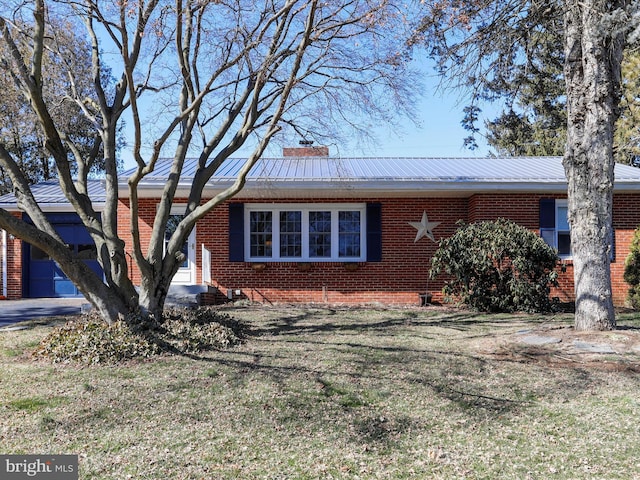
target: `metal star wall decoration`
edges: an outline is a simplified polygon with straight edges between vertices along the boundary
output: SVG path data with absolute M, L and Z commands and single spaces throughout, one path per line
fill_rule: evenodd
M 408 222 L 411 226 L 417 229 L 416 239 L 415 237 L 414 243 L 421 239 L 421 238 L 425 236 L 434 242 L 437 242 L 432 231 L 434 229 L 442 222 L 429 222 L 428 217 L 426 211 L 423 211 L 423 214 L 421 222 Z

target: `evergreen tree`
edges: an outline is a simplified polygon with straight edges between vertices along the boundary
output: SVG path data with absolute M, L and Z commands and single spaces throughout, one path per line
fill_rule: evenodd
M 549 57 L 545 49 L 539 50 L 547 32 L 561 48 L 548 50 L 562 52 L 563 89 L 566 106 L 566 138 L 563 161 L 568 187 L 568 214 L 571 232 L 576 302 L 575 327 L 579 330 L 605 330 L 615 327 L 609 260 L 611 251 L 614 166 L 614 130 L 620 111 L 622 58 L 628 34 L 636 28 L 640 17 L 638 0 L 572 0 L 544 2 L 525 0 L 426 0 L 421 3 L 425 12 L 410 45 L 423 43 L 436 61 L 441 75 L 449 81 L 449 86 L 467 88 L 472 104 L 468 109 L 471 131 L 478 131 L 473 122 L 480 102 L 504 97 L 515 106 L 520 94 L 535 96 L 538 87 L 547 92 L 543 82 L 545 75 L 532 75 L 534 82 L 530 85 L 524 79 L 542 68 L 537 59 Z M 536 140 L 535 131 L 541 129 L 532 127 L 529 137 Z M 509 115 L 517 122 L 517 115 Z
M 483 97 L 489 101 L 505 100 L 506 107 L 496 119 L 485 123 L 487 143 L 500 155 L 530 156 L 563 155 L 566 139 L 566 99 L 563 71 L 564 54 L 562 48 L 562 25 L 550 18 L 545 32 L 533 32 L 536 41 L 529 51 L 530 58 L 527 63 L 514 67 L 519 73 L 513 77 L 516 85 L 514 98 L 512 89 L 501 84 L 491 83 L 486 88 L 492 93 Z M 629 47 L 625 51 L 622 67 L 622 94 L 620 102 L 620 117 L 616 123 L 614 142 L 614 155 L 616 162 L 640 166 L 640 79 L 637 74 L 640 69 L 640 53 L 637 49 Z

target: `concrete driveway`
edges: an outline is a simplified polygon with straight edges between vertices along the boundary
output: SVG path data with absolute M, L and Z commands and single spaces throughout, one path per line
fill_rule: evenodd
M 44 317 L 55 316 L 72 315 L 81 313 L 81 309 L 82 305 L 88 305 L 88 301 L 82 298 L 55 298 L 33 299 L 9 300 L 0 300 L 0 328 L 17 322 Z

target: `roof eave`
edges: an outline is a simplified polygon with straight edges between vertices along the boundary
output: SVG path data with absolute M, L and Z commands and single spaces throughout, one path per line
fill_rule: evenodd
M 38 204 L 43 212 L 75 212 L 74 207 L 69 203 L 58 203 L 44 202 Z M 10 212 L 25 212 L 21 209 L 14 203 L 0 203 L 0 208 Z M 99 212 L 103 211 L 105 207 L 105 202 L 93 202 L 92 205 L 95 210 Z
M 237 194 L 235 198 L 253 198 L 257 196 L 265 198 L 276 198 L 289 197 L 304 198 L 323 197 L 327 198 L 371 196 L 428 196 L 456 196 L 465 197 L 481 193 L 567 193 L 567 180 L 552 179 L 539 181 L 495 180 L 440 179 L 436 180 L 391 180 L 387 179 L 369 180 L 301 180 L 297 179 L 259 180 L 248 179 L 242 190 Z M 164 183 L 148 181 L 138 185 L 138 194 L 140 198 L 155 198 L 160 196 L 164 187 Z M 203 197 L 211 197 L 232 186 L 234 180 L 220 180 L 208 183 L 203 193 Z M 622 180 L 615 183 L 614 193 L 640 193 L 640 182 Z M 185 179 L 177 186 L 176 197 L 188 197 L 191 186 L 189 179 Z
M 269 198 L 276 198 L 286 196 L 306 197 L 311 198 L 316 196 L 333 197 L 372 195 L 399 196 L 423 196 L 427 194 L 439 196 L 469 196 L 476 193 L 498 192 L 503 193 L 533 193 L 537 192 L 564 193 L 568 189 L 565 181 L 529 182 L 504 181 L 432 180 L 363 180 L 359 181 L 331 180 L 314 180 L 310 181 L 290 180 L 267 181 L 263 180 L 248 180 L 246 184 L 237 197 L 244 198 L 259 196 Z M 152 182 L 138 184 L 138 193 L 141 198 L 152 198 L 160 195 L 165 186 Z M 208 184 L 203 193 L 205 197 L 210 197 L 233 185 L 233 181 L 216 181 Z M 187 182 L 181 182 L 176 191 L 176 197 L 188 197 L 191 184 Z M 636 187 L 640 191 L 640 184 Z

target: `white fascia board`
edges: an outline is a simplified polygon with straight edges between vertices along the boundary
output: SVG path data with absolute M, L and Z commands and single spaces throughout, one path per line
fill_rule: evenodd
M 54 213 L 58 212 L 63 213 L 72 213 L 76 212 L 72 205 L 68 203 L 40 203 L 39 205 L 42 211 L 48 213 Z M 0 208 L 10 212 L 25 212 L 21 209 L 14 203 L 10 204 L 0 204 Z M 103 203 L 93 203 L 94 210 L 100 212 L 104 210 L 105 204 Z
M 535 182 L 529 181 L 458 181 L 382 180 L 352 181 L 339 180 L 305 181 L 294 180 L 262 181 L 249 180 L 235 198 L 267 198 L 271 199 L 282 198 L 343 198 L 367 196 L 400 197 L 440 196 L 445 197 L 467 197 L 474 194 L 489 193 L 567 193 L 567 181 L 552 180 Z M 162 193 L 165 184 L 148 183 L 138 185 L 138 194 L 140 198 L 158 198 Z M 640 182 L 632 181 L 615 182 L 614 193 L 640 193 Z M 232 185 L 232 181 L 220 181 L 208 185 L 203 192 L 203 198 L 210 198 Z M 175 196 L 180 199 L 189 196 L 191 184 L 182 183 L 178 186 Z
M 2 209 L 11 212 L 15 212 L 20 211 L 15 203 L 0 203 L 0 209 Z
M 269 190 L 280 191 L 292 190 L 296 191 L 305 190 L 316 192 L 321 191 L 334 191 L 338 194 L 355 190 L 360 191 L 371 191 L 385 193 L 391 195 L 395 193 L 410 192 L 422 194 L 426 191 L 433 192 L 443 192 L 460 191 L 470 194 L 492 192 L 518 193 L 555 192 L 567 192 L 567 181 L 554 179 L 538 181 L 525 180 L 521 181 L 508 180 L 423 180 L 419 180 L 347 181 L 341 180 L 304 182 L 294 181 L 254 182 L 248 181 L 243 191 L 259 190 L 265 192 Z M 614 192 L 640 192 L 640 181 L 617 181 L 614 186 Z
M 475 182 L 409 181 L 363 181 L 335 182 L 262 182 L 258 184 L 248 182 L 244 189 L 237 196 L 238 198 L 247 197 L 275 198 L 282 197 L 312 198 L 319 197 L 326 197 L 330 198 L 371 196 L 390 197 L 422 197 L 426 196 L 457 197 L 467 197 L 479 193 L 534 193 L 538 192 L 553 193 L 566 193 L 567 187 L 565 182 L 534 183 L 530 182 Z

